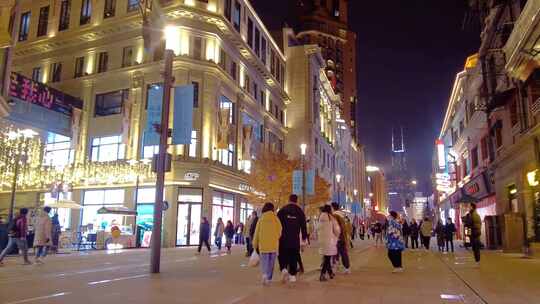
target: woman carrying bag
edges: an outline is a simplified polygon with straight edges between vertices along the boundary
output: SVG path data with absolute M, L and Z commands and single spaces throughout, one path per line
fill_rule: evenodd
M 332 214 L 332 209 L 330 205 L 321 206 L 321 213 L 319 217 L 318 234 L 320 245 L 320 254 L 323 256 L 322 267 L 320 275 L 320 282 L 327 281 L 326 274 L 332 279 L 333 279 L 335 275 L 332 269 L 331 260 L 333 256 L 337 255 L 337 243 L 341 232 L 340 229 L 339 224 Z
M 261 216 L 257 223 L 253 239 L 253 246 L 260 255 L 260 261 L 262 276 L 262 281 L 263 285 L 269 284 L 272 280 L 275 262 L 279 246 L 279 240 L 281 236 L 282 227 L 280 221 L 274 212 L 274 205 L 271 203 L 266 203 L 263 207 Z

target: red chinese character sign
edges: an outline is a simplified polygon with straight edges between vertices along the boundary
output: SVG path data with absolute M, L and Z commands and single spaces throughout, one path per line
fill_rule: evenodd
M 26 102 L 35 104 L 48 109 L 70 116 L 72 115 L 73 108 L 82 108 L 82 100 L 47 86 L 44 84 L 37 82 L 17 73 L 11 73 L 10 79 L 9 94 L 10 97 L 14 97 Z

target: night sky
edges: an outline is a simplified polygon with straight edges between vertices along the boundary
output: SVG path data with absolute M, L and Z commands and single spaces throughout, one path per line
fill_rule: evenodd
M 352 0 L 349 15 L 351 28 L 358 34 L 359 124 L 362 144 L 366 146 L 368 162 L 385 168 L 389 167 L 391 154 L 391 129 L 403 126 L 405 133 L 405 143 L 409 167 L 412 175 L 419 179 L 423 189 L 428 189 L 434 142 L 440 130 L 455 75 L 462 70 L 467 56 L 477 52 L 479 45 L 479 29 L 472 25 L 462 26 L 466 10 L 466 0 L 406 0 L 374 1 Z M 271 30 L 280 28 L 286 20 L 288 13 L 284 10 L 292 0 L 252 0 L 253 5 Z

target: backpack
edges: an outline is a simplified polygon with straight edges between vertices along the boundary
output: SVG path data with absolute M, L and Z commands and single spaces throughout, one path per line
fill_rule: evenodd
M 17 222 L 19 218 L 19 217 L 16 218 L 11 220 L 8 225 L 8 234 L 17 236 L 16 235 L 20 234 L 19 228 L 18 227 Z

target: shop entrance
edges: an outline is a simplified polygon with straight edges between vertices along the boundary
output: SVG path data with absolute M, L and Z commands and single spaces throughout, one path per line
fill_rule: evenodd
M 176 246 L 195 246 L 199 244 L 200 227 L 202 211 L 202 189 L 184 188 L 180 188 L 178 200 L 176 242 Z

